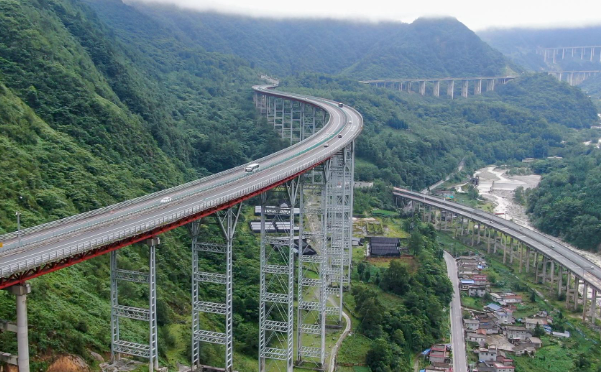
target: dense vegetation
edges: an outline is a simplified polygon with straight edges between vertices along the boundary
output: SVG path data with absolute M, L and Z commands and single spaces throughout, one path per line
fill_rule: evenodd
M 364 115 L 366 127 L 357 144 L 357 179 L 377 181 L 374 189 L 357 193 L 356 206 L 361 214 L 374 206 L 391 207 L 389 184 L 424 188 L 451 172 L 463 158 L 469 170 L 483 163 L 544 156 L 562 150 L 561 138 L 566 127 L 581 128 L 596 122 L 588 99 L 575 90 L 542 75 L 524 77 L 481 97 L 453 102 L 365 86 L 354 81 L 359 77 L 476 75 L 503 74 L 507 62 L 456 20 L 419 20 L 410 25 L 304 21 L 271 21 L 184 12 L 160 7 L 132 8 L 117 0 L 7 0 L 0 2 L 0 204 L 0 234 L 16 228 L 14 212 L 20 210 L 24 228 L 151 192 L 240 164 L 285 146 L 264 120 L 254 114 L 250 86 L 257 81 L 258 70 L 293 75 L 285 81 L 286 88 L 334 98 L 357 107 Z M 88 349 L 104 353 L 109 350 L 108 257 L 101 257 L 35 280 L 29 306 L 34 369 L 40 370 L 57 354 L 76 353 L 90 360 Z M 428 229 L 422 226 L 412 237 L 412 248 L 419 264 L 415 272 L 396 264 L 358 285 L 355 295 L 361 304 L 376 301 L 373 290 L 403 296 L 403 305 L 382 314 L 382 321 L 369 336 L 377 339 L 370 361 L 384 360 L 374 353 L 384 349 L 385 357 L 400 358 L 390 366 L 404 366 L 409 354 L 441 338 L 442 310 L 449 298 L 438 250 Z M 158 258 L 161 363 L 173 365 L 189 360 L 190 320 L 190 258 L 188 233 L 183 228 L 163 236 Z M 244 226 L 237 238 L 235 256 L 235 314 L 237 371 L 250 371 L 256 369 L 257 313 L 257 241 Z M 145 250 L 133 247 L 120 252 L 121 267 L 135 269 L 146 264 Z M 14 317 L 14 297 L 0 290 L 0 318 Z M 145 290 L 126 286 L 123 292 L 133 306 L 144 301 Z M 132 340 L 144 338 L 145 326 L 126 321 L 123 327 Z M 2 351 L 14 352 L 16 347 L 13 334 L 0 334 Z M 219 364 L 217 349 L 206 346 L 202 351 L 205 362 Z M 306 70 L 345 74 L 347 78 L 301 73 Z M 217 236 L 213 225 L 202 230 L 208 240 Z M 207 259 L 203 264 L 214 269 L 219 263 Z M 215 296 L 208 288 L 202 296 Z M 215 323 L 209 316 L 201 321 Z M 384 341 L 390 348 L 378 348 Z
M 465 160 L 467 169 L 473 169 L 478 165 L 518 160 L 528 157 L 543 158 L 563 149 L 562 137 L 569 127 L 580 128 L 595 124 L 597 120 L 596 112 L 590 100 L 577 88 L 571 87 L 544 74 L 526 75 L 479 97 L 450 101 L 382 88 L 371 88 L 347 79 L 310 74 L 304 74 L 295 79 L 286 79 L 283 84 L 286 89 L 293 89 L 335 99 L 353 105 L 363 114 L 365 126 L 363 134 L 357 141 L 357 152 L 356 177 L 360 180 L 380 179 L 395 185 L 405 185 L 419 190 L 438 181 L 455 169 L 461 160 Z
M 479 36 L 485 41 L 522 66 L 535 71 L 548 70 L 599 70 L 601 66 L 597 57 L 593 63 L 585 57 L 583 61 L 578 53 L 572 58 L 570 53 L 564 60 L 557 59 L 557 64 L 545 63 L 542 55 L 535 54 L 538 47 L 558 47 L 577 46 L 598 45 L 601 34 L 601 27 L 597 26 L 574 28 L 557 28 L 541 29 L 531 28 L 491 29 L 478 32 Z
M 543 173 L 543 177 L 539 187 L 528 196 L 528 210 L 532 215 L 535 226 L 545 232 L 560 237 L 564 240 L 580 248 L 589 250 L 598 251 L 601 246 L 601 202 L 599 195 L 601 184 L 601 151 L 593 147 L 586 148 L 582 147 L 568 154 L 567 158 L 557 162 L 543 162 L 534 166 L 535 171 Z
M 368 262 L 359 262 L 356 274 L 363 284 L 357 284 L 353 288 L 354 315 L 359 318 L 358 331 L 373 341 L 366 357 L 366 362 L 373 372 L 400 371 L 411 371 L 411 356 L 426 349 L 439 340 L 445 337 L 446 308 L 452 297 L 452 286 L 447 277 L 442 255 L 442 248 L 436 243 L 436 235 L 432 225 L 422 224 L 417 218 L 405 224 L 411 234 L 414 247 L 415 258 L 408 261 L 391 260 L 388 268 L 382 268 L 372 265 Z M 386 296 L 382 296 L 382 292 L 403 298 L 400 304 L 396 301 L 387 301 Z
M 229 16 L 212 13 L 185 12 L 173 6 L 150 5 L 146 3 L 133 3 L 139 10 L 169 24 L 173 28 L 183 31 L 187 36 L 208 50 L 238 55 L 260 68 L 280 76 L 307 71 L 332 74 L 340 74 L 359 79 L 406 77 L 487 76 L 504 74 L 507 64 L 501 54 L 484 43 L 471 31 L 455 19 L 419 19 L 411 24 L 395 23 L 369 23 L 329 20 L 276 20 Z M 94 0 L 99 9 L 104 1 Z

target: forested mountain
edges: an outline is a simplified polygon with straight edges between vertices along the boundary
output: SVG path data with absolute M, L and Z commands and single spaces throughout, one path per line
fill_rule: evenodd
M 534 71 L 549 70 L 601 70 L 601 64 L 598 57 L 593 63 L 586 59 L 581 60 L 579 53 L 573 59 L 569 53 L 564 60 L 557 59 L 557 64 L 546 64 L 542 55 L 537 55 L 536 50 L 540 47 L 559 47 L 599 45 L 601 38 L 601 26 L 589 26 L 576 28 L 558 28 L 540 29 L 526 28 L 492 29 L 477 32 L 483 40 L 509 57 L 515 62 Z
M 411 24 L 397 23 L 367 23 L 332 20 L 277 20 L 224 15 L 214 13 L 186 11 L 173 6 L 155 5 L 139 2 L 127 1 L 139 10 L 183 33 L 207 50 L 235 54 L 249 61 L 255 66 L 278 76 L 282 76 L 305 71 L 343 75 L 358 79 L 406 77 L 481 76 L 500 75 L 507 72 L 507 64 L 502 55 L 483 42 L 470 30 L 455 19 L 419 19 Z M 97 0 L 86 0 L 93 2 L 96 9 L 111 23 L 115 10 L 108 2 Z
M 526 75 L 481 96 L 454 100 L 421 96 L 389 89 L 369 87 L 348 79 L 310 74 L 283 81 L 284 87 L 349 103 L 358 109 L 364 117 L 365 127 L 357 142 L 357 153 L 360 159 L 356 166 L 356 178 L 363 180 L 384 180 L 393 184 L 421 189 L 436 182 L 454 170 L 462 158 L 466 160 L 467 169 L 473 169 L 477 166 L 496 162 L 519 161 L 526 157 L 540 158 L 552 155 L 563 148 L 562 137 L 571 128 L 585 128 L 597 123 L 596 111 L 590 100 L 579 89 L 560 82 L 545 74 Z
M 362 85 L 356 80 L 369 77 L 498 75 L 506 72 L 506 61 L 455 19 L 423 19 L 410 24 L 359 24 L 350 22 L 305 20 L 281 21 L 187 12 L 165 7 L 131 7 L 118 0 L 5 0 L 0 2 L 0 203 L 0 233 L 16 230 L 15 211 L 21 211 L 24 228 L 114 203 L 238 165 L 285 146 L 268 124 L 254 113 L 250 86 L 258 81 L 259 71 L 282 75 L 284 88 L 330 97 L 357 107 L 365 117 L 365 130 L 357 143 L 357 179 L 376 181 L 376 189 L 387 194 L 389 184 L 423 188 L 445 176 L 464 158 L 469 169 L 483 163 L 544 156 L 561 151 L 563 134 L 571 128 L 584 128 L 597 121 L 589 99 L 577 90 L 543 75 L 526 76 L 483 96 L 451 101 Z M 75 353 L 90 360 L 88 349 L 106 353 L 110 348 L 108 257 L 100 257 L 34 280 L 29 305 L 33 370 L 43 370 L 56 354 Z M 164 234 L 158 254 L 158 296 L 161 362 L 172 365 L 189 360 L 190 320 L 190 239 L 185 229 Z M 395 339 L 407 363 L 411 354 L 439 337 L 443 312 L 430 311 L 448 300 L 444 279 L 440 258 L 431 258 L 437 247 L 433 239 L 424 248 L 422 263 L 438 267 L 433 273 L 418 272 L 403 304 L 390 319 L 401 319 L 408 340 Z M 258 274 L 257 239 L 243 229 L 234 242 L 236 369 L 242 372 L 256 370 Z M 120 252 L 122 267 L 135 269 L 146 263 L 145 253 L 133 247 Z M 0 290 L 0 319 L 14 317 L 14 297 Z M 0 333 L 2 351 L 14 352 L 17 344 L 13 334 Z M 144 340 L 146 327 L 125 322 L 132 340 Z M 360 214 L 384 202 L 379 196 L 355 205 Z M 202 349 L 203 360 L 218 364 L 220 356 L 213 347 Z M 142 300 L 144 293 L 128 288 L 123 293 L 133 305 Z M 409 338 L 414 317 L 421 319 L 419 330 Z M 211 226 L 202 231 L 207 237 L 217 235 Z M 390 324 L 379 337 L 397 331 Z M 211 324 L 216 320 L 206 317 L 203 324 Z M 416 314 L 402 315 L 407 308 Z M 433 288 L 421 288 L 427 281 Z

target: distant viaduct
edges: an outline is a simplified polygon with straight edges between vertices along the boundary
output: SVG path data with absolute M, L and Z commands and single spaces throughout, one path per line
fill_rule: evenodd
M 441 82 L 445 83 L 446 91 L 446 96 L 453 99 L 458 89 L 461 91 L 461 97 L 467 98 L 471 90 L 475 96 L 482 94 L 484 88 L 486 92 L 490 91 L 494 91 L 496 86 L 500 84 L 505 84 L 512 80 L 516 79 L 518 75 L 509 75 L 507 76 L 481 77 L 465 77 L 455 78 L 451 77 L 443 78 L 420 78 L 416 79 L 410 78 L 388 79 L 368 80 L 360 81 L 360 83 L 367 84 L 376 87 L 388 88 L 399 91 L 405 91 L 411 93 L 418 93 L 423 96 L 431 93 L 431 96 L 440 97 L 441 86 Z M 601 70 L 590 70 L 586 71 L 545 71 L 550 75 L 573 86 L 580 84 L 585 80 L 600 73 Z M 458 84 L 460 88 L 456 88 Z

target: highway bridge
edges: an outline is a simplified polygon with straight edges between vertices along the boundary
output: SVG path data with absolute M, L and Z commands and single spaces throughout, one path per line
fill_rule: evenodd
M 416 92 L 423 96 L 429 91 L 436 97 L 440 97 L 441 82 L 446 83 L 446 96 L 453 100 L 456 90 L 456 81 L 461 83 L 460 91 L 462 97 L 467 98 L 470 91 L 470 83 L 473 83 L 473 95 L 481 95 L 484 83 L 486 91 L 493 91 L 498 84 L 505 84 L 518 76 L 507 76 L 469 77 L 450 77 L 428 78 L 408 78 L 388 79 L 370 80 L 360 81 L 361 83 L 379 87 L 389 88 L 400 91 Z
M 601 268 L 589 260 L 570 249 L 558 241 L 490 213 L 432 196 L 394 187 L 392 195 L 405 201 L 410 201 L 413 208 L 424 209 L 424 218 L 439 228 L 453 231 L 454 235 L 462 236 L 466 233 L 471 233 L 471 244 L 481 243 L 481 239 L 485 239 L 488 253 L 496 254 L 498 248 L 503 250 L 503 264 L 509 259 L 511 265 L 518 258 L 520 272 L 534 270 L 535 280 L 552 285 L 556 285 L 558 295 L 565 293 L 567 306 L 575 309 L 580 302 L 583 308 L 583 321 L 590 320 L 593 325 L 598 315 L 597 302 L 597 295 L 601 288 Z
M 261 265 L 259 370 L 280 369 L 292 370 L 294 364 L 311 363 L 322 369 L 326 363 L 325 336 L 326 314 L 341 317 L 343 286 L 349 283 L 351 250 L 354 155 L 354 142 L 364 126 L 361 115 L 353 108 L 325 99 L 275 91 L 275 84 L 254 86 L 254 101 L 257 108 L 283 137 L 290 140 L 289 147 L 258 160 L 259 168 L 251 173 L 245 170 L 246 164 L 189 183 L 89 212 L 0 236 L 0 289 L 7 289 L 17 296 L 17 327 L 7 327 L 17 332 L 19 371 L 29 372 L 26 297 L 31 288 L 28 280 L 107 253 L 111 254 L 111 327 L 113 360 L 123 353 L 148 359 L 150 371 L 158 368 L 156 309 L 156 280 L 155 249 L 160 243 L 160 234 L 188 224 L 192 235 L 192 265 L 190 269 L 192 285 L 192 368 L 201 371 L 200 344 L 204 342 L 225 345 L 225 371 L 233 371 L 232 296 L 232 245 L 241 202 L 260 195 L 263 212 L 269 200 L 268 191 L 276 189 L 284 192 L 288 200 L 272 218 L 299 226 L 301 238 L 309 239 L 317 249 L 318 255 L 305 256 L 300 248 L 296 260 L 294 229 L 277 237 L 268 237 L 265 231 L 267 216 L 261 214 Z M 149 265 L 138 272 L 118 268 L 117 250 L 139 242 L 146 242 L 149 250 Z M 118 284 L 125 281 L 149 286 L 149 308 L 125 307 L 119 303 Z M 141 344 L 122 339 L 119 324 L 120 317 L 149 322 L 149 343 Z M 223 233 L 220 243 L 203 242 L 199 229 L 200 219 L 210 216 L 218 221 Z M 220 303 L 206 301 L 199 297 L 199 286 L 208 283 L 223 285 L 224 301 Z M 204 272 L 198 264 L 200 255 L 220 254 L 225 264 L 222 272 Z M 203 313 L 223 315 L 225 331 L 201 329 L 199 317 Z M 294 285 L 297 281 L 298 290 L 296 349 L 294 345 Z M 320 347 L 305 346 L 306 335 L 321 337 Z M 326 298 L 338 293 L 338 307 L 327 307 Z M 14 362 L 14 357 L 0 353 L 0 358 Z M 290 212 L 300 207 L 300 217 Z M 303 225 L 305 220 L 314 222 L 308 227 Z M 293 275 L 298 265 L 298 278 Z

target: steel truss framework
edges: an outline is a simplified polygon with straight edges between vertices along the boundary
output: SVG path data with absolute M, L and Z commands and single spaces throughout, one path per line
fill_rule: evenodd
M 265 230 L 266 218 L 265 214 L 267 194 L 261 194 L 261 233 L 260 256 L 260 293 L 259 326 L 259 371 L 264 372 L 268 370 L 281 370 L 283 360 L 287 372 L 293 372 L 293 350 L 294 286 L 294 236 L 295 218 L 294 209 L 297 203 L 299 191 L 299 178 L 295 178 L 284 185 L 288 200 L 288 205 L 275 211 L 273 219 L 277 222 L 289 223 L 289 230 L 286 236 L 267 237 Z
M 219 225 L 226 244 L 199 242 L 200 220 L 191 224 L 192 244 L 192 358 L 191 362 L 192 370 L 201 369 L 200 356 L 201 342 L 225 345 L 225 372 L 233 372 L 233 312 L 232 299 L 233 277 L 233 239 L 242 204 L 223 211 L 219 211 L 213 216 Z M 223 303 L 201 301 L 199 294 L 199 287 L 204 284 L 225 285 L 225 298 Z M 225 255 L 225 273 L 201 271 L 199 265 L 199 256 L 206 257 L 216 255 Z M 200 313 L 205 313 L 221 315 L 225 318 L 224 323 L 224 332 L 201 329 L 200 318 Z
M 354 154 L 354 143 L 351 143 L 319 167 L 300 177 L 300 188 L 299 245 L 297 289 L 298 297 L 296 339 L 296 364 L 313 363 L 319 368 L 325 368 L 326 359 L 325 338 L 326 315 L 336 316 L 339 324 L 342 317 L 342 293 L 345 285 L 350 284 L 350 275 L 352 252 L 352 221 Z M 283 139 L 288 139 L 293 144 L 313 134 L 327 119 L 325 112 L 316 110 L 314 106 L 300 102 L 258 94 L 254 96 L 256 106 Z M 266 358 L 280 359 L 289 354 L 282 352 L 269 355 L 265 353 L 267 346 L 260 348 L 260 370 L 264 371 Z M 305 255 L 302 247 L 303 241 L 310 242 L 313 248 L 317 251 L 317 255 Z M 274 265 L 267 265 L 262 271 L 262 275 L 274 274 Z M 336 295 L 335 307 L 327 307 L 327 297 Z M 280 327 L 281 331 L 289 335 L 288 328 Z M 310 223 L 309 232 L 305 228 L 304 223 Z M 261 333 L 271 331 L 262 326 Z M 286 270 L 279 268 L 278 272 L 283 275 Z M 260 344 L 266 342 L 262 337 Z
M 256 94 L 254 97 L 255 104 L 261 113 L 267 117 L 267 121 L 272 124 L 274 128 L 280 135 L 284 139 L 288 139 L 292 144 L 306 138 L 314 133 L 316 129 L 324 125 L 327 121 L 327 115 L 325 111 L 321 110 L 310 104 L 293 100 L 288 100 L 283 98 Z
M 325 167 L 321 166 L 306 174 L 301 177 L 300 208 L 299 230 L 300 244 L 305 241 L 313 247 L 316 252 L 314 255 L 306 254 L 304 249 L 299 248 L 298 261 L 298 272 L 297 343 L 296 361 L 297 365 L 308 362 L 313 363 L 319 368 L 324 368 L 326 360 L 325 337 L 327 288 L 328 282 L 326 267 L 327 263 L 326 248 L 326 224 L 325 213 L 326 187 Z M 305 229 L 305 220 L 309 225 L 309 229 Z
M 144 272 L 118 269 L 117 251 L 112 251 L 110 257 L 110 263 L 111 271 L 110 275 L 111 285 L 111 361 L 114 363 L 121 353 L 148 359 L 149 361 L 149 372 L 158 369 L 158 347 L 156 303 L 156 247 L 159 243 L 159 238 L 155 237 L 146 241 L 149 246 L 149 272 Z M 136 283 L 147 283 L 149 286 L 149 308 L 142 308 L 120 305 L 118 293 L 118 283 L 122 281 Z M 144 321 L 149 323 L 149 339 L 148 344 L 143 344 L 122 340 L 120 334 L 120 318 L 127 318 L 135 320 Z

